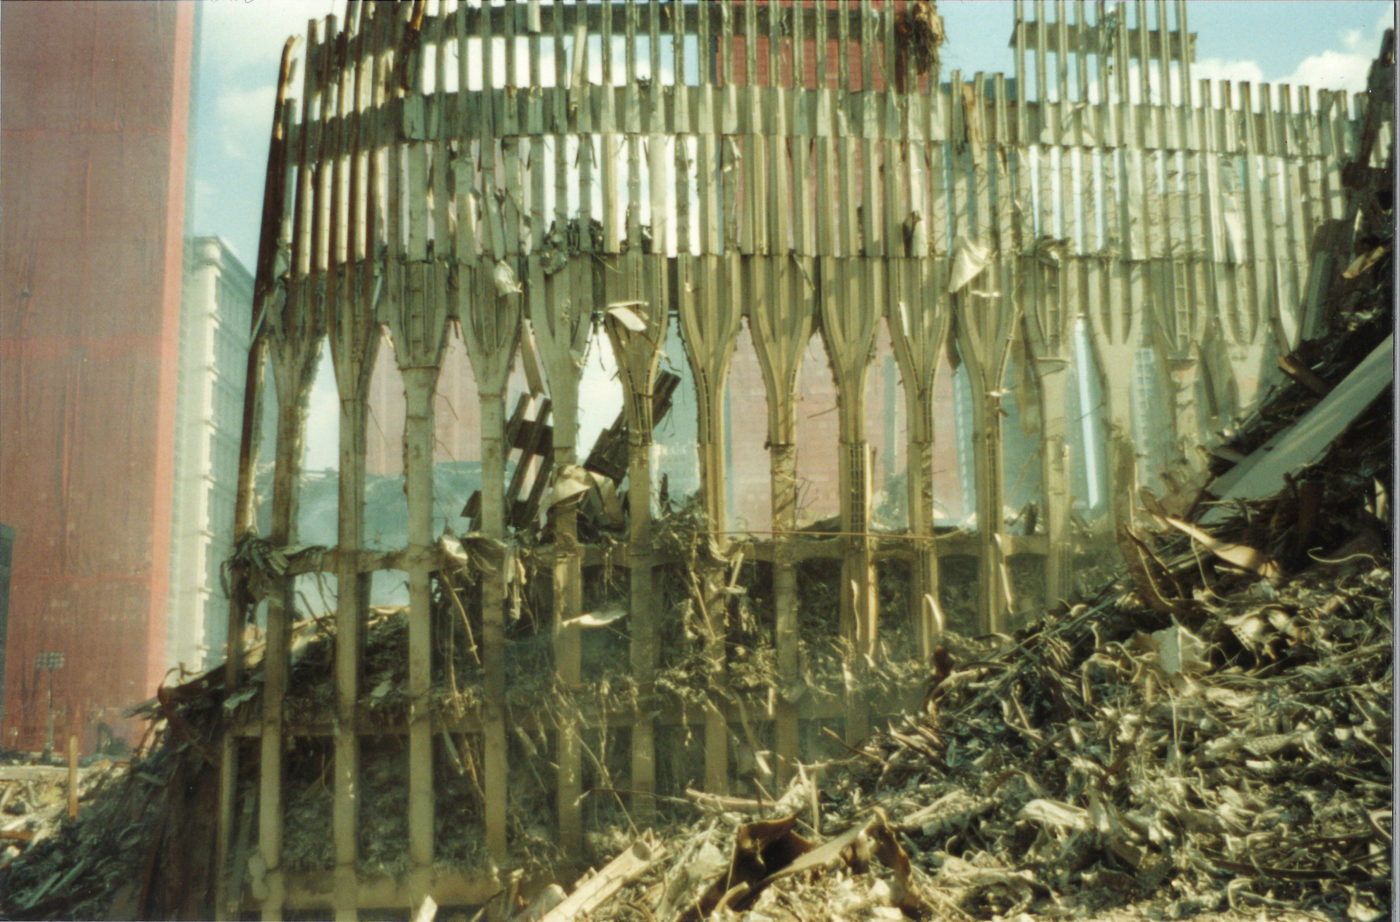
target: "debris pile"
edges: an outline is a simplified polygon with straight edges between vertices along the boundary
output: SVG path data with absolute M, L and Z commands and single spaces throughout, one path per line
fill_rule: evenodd
M 905 70 L 903 60 L 911 61 L 920 75 L 932 72 L 932 77 L 935 82 L 939 74 L 940 48 L 947 39 L 942 17 L 938 14 L 934 0 L 911 0 L 895 21 L 899 40 L 898 53 L 902 60 L 897 72 L 902 81 Z
M 696 797 L 712 816 L 707 825 L 680 827 L 649 847 L 654 859 L 628 883 L 574 905 L 567 918 L 583 920 L 1014 918 L 1047 917 L 1185 918 L 1209 912 L 1369 921 L 1387 916 L 1391 888 L 1393 632 L 1393 419 L 1390 375 L 1337 410 L 1325 395 L 1353 384 L 1363 358 L 1386 347 L 1393 320 L 1392 233 L 1388 219 L 1336 281 L 1329 334 L 1279 360 L 1289 378 L 1218 452 L 1214 468 L 1195 487 L 1161 499 L 1144 492 L 1137 526 L 1120 529 L 1127 571 L 1084 603 L 1054 611 L 1014 635 L 959 640 L 938 651 L 922 708 L 874 735 L 840 761 L 806 767 L 777 802 Z M 1259 455 L 1308 435 L 1321 412 L 1345 414 L 1274 490 L 1238 489 Z
M 51 802 L 39 805 L 23 824 L 28 840 L 13 842 L 23 853 L 6 855 L 0 866 L 0 910 L 7 918 L 120 919 L 204 915 L 212 904 L 213 828 L 216 811 L 217 773 L 199 749 L 166 728 L 152 747 L 131 761 L 106 762 L 85 770 L 77 820 L 67 818 L 68 810 Z
M 1393 383 L 1352 386 L 1393 325 L 1393 195 L 1380 189 L 1361 209 L 1374 215 L 1330 293 L 1330 332 L 1279 361 L 1290 380 L 1218 451 L 1207 494 L 1187 485 L 1160 499 L 1144 492 L 1137 521 L 1118 533 L 1127 569 L 1076 605 L 1063 605 L 1013 634 L 970 639 L 949 633 L 928 666 L 904 659 L 843 679 L 844 652 L 810 641 L 800 694 L 829 694 L 844 681 L 866 681 L 892 696 L 915 689 L 916 707 L 837 758 L 796 767 L 797 778 L 776 800 L 762 791 L 758 738 L 735 747 L 737 773 L 763 796 L 663 798 L 676 825 L 616 842 L 632 824 L 610 779 L 626 775 L 610 729 L 589 737 L 588 801 L 618 817 L 589 843 L 618 855 L 567 895 L 555 885 L 516 917 L 538 920 L 690 920 L 1086 918 L 1179 918 L 1225 910 L 1367 922 L 1384 917 L 1391 887 L 1393 630 Z M 220 735 L 261 712 L 260 647 L 245 659 L 251 681 L 230 694 L 218 669 L 171 689 L 143 709 L 154 730 L 128 766 L 94 774 L 78 819 L 38 804 L 0 865 L 0 914 L 30 918 L 207 917 L 211 914 Z M 638 706 L 630 675 L 589 669 L 598 680 L 582 693 L 557 689 L 528 585 L 513 582 L 510 706 L 535 709 L 539 725 L 512 739 L 511 842 L 542 868 L 561 859 L 547 829 L 549 785 L 534 769 L 548 750 L 546 730 L 587 712 Z M 397 872 L 407 867 L 403 743 L 388 730 L 407 711 L 403 611 L 381 607 L 368 619 L 359 721 L 387 731 L 363 750 L 364 814 L 381 823 L 362 839 L 362 870 Z M 693 577 L 705 532 L 692 505 L 655 528 L 667 606 L 657 617 L 666 652 L 656 684 L 670 704 L 713 706 Z M 527 570 L 529 548 L 508 563 L 497 545 L 448 536 L 441 549 L 461 570 L 440 574 L 434 617 L 452 626 L 431 707 L 460 712 L 477 703 L 477 589 L 466 576 L 486 563 Z M 762 699 L 779 687 L 771 645 L 761 627 L 768 589 L 759 563 L 736 561 L 725 590 L 735 599 L 725 703 Z M 328 867 L 327 744 L 302 741 L 287 753 L 287 866 Z M 438 791 L 439 852 L 444 861 L 480 866 L 478 752 L 444 732 Z M 331 703 L 332 622 L 308 618 L 294 626 L 288 722 L 321 720 Z M 1305 438 L 1318 414 L 1346 417 L 1270 490 L 1242 488 L 1258 459 Z M 320 548 L 276 549 L 245 542 L 236 555 L 269 588 L 284 575 L 317 571 Z M 586 663 L 621 662 L 609 625 L 622 589 L 603 579 L 587 607 Z M 236 874 L 246 867 L 254 825 L 255 742 L 239 741 Z M 661 728 L 658 788 L 683 791 L 697 760 L 685 729 Z M 828 638 L 837 597 L 830 583 L 803 575 L 800 629 Z M 898 577 L 882 605 L 905 608 Z
M 1135 589 L 1122 587 L 1031 627 L 997 649 L 966 662 L 942 655 L 922 711 L 868 739 L 852 757 L 827 770 L 810 813 L 793 794 L 768 812 L 802 820 L 804 836 L 876 822 L 891 831 L 913 870 L 902 872 L 897 858 L 869 868 L 858 861 L 826 879 L 783 874 L 752 905 L 750 919 L 899 917 L 901 907 L 921 917 L 986 918 L 1022 913 L 1087 915 L 1128 903 L 1146 903 L 1169 919 L 1228 908 L 1303 909 L 1338 918 L 1380 918 L 1390 888 L 1392 634 L 1390 569 L 1385 559 L 1361 554 L 1275 580 L 1213 573 L 1193 589 L 1194 617 L 1178 620 L 1143 604 Z M 589 919 L 648 919 L 632 905 L 659 910 L 697 866 L 711 869 L 691 917 L 728 918 L 715 910 L 740 880 L 716 858 L 727 834 L 739 854 L 752 833 L 732 811 L 699 832 L 683 832 L 664 843 L 671 857 Z M 766 866 L 764 881 L 781 867 Z

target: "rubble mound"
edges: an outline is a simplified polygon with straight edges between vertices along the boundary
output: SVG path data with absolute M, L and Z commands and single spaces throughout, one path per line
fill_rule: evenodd
M 869 738 L 839 763 L 807 767 L 777 803 L 709 800 L 712 819 L 649 843 L 645 868 L 568 918 L 598 920 L 699 919 L 789 920 L 1063 918 L 1318 918 L 1363 922 L 1388 916 L 1391 889 L 1393 637 L 1393 383 L 1329 412 L 1337 434 L 1268 496 L 1237 488 L 1227 502 L 1205 491 L 1183 501 L 1145 496 L 1140 521 L 1118 535 L 1129 566 L 1093 598 L 1047 615 L 1013 636 L 982 638 L 936 655 L 922 707 Z M 1290 377 L 1234 432 L 1215 460 L 1213 485 L 1251 476 L 1247 466 L 1297 434 L 1326 395 L 1346 381 L 1393 330 L 1392 204 L 1382 200 L 1379 237 L 1357 240 L 1358 254 L 1330 291 L 1329 332 L 1279 361 Z M 784 862 L 764 864 L 765 847 L 753 843 L 780 822 Z M 848 841 L 814 861 L 823 834 Z

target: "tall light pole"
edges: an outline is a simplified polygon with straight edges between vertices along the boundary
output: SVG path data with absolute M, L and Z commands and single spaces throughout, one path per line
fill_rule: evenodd
M 36 653 L 36 669 L 48 671 L 48 689 L 47 722 L 46 740 L 43 754 L 46 759 L 51 755 L 54 749 L 54 734 L 53 677 L 54 671 L 64 666 L 64 653 L 51 651 Z

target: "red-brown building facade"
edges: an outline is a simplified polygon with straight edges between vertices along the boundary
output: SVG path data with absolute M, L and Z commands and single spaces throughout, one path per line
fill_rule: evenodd
M 84 751 L 92 750 L 100 722 L 122 734 L 121 709 L 152 695 L 164 672 L 187 130 L 194 9 L 189 3 L 7 3 L 0 7 L 0 72 L 3 76 L 0 277 L 0 521 L 16 527 L 3 706 L 3 746 L 33 749 L 43 745 L 48 714 L 47 677 L 35 664 L 40 652 L 63 653 L 64 666 L 53 673 L 57 736 L 79 735 Z

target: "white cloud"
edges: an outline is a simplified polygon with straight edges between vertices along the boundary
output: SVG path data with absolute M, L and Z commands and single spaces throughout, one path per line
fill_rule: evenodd
M 1371 62 L 1379 50 L 1381 37 L 1385 29 L 1393 25 L 1394 10 L 1392 4 L 1382 4 L 1382 12 L 1368 34 L 1361 27 L 1342 31 L 1338 36 L 1340 48 L 1332 48 L 1305 58 L 1292 73 L 1278 81 L 1295 86 L 1307 86 L 1315 89 L 1344 90 L 1352 93 L 1365 92 Z
M 1328 50 L 1319 54 L 1310 56 L 1302 61 L 1294 72 L 1280 81 L 1295 86 L 1307 86 L 1315 89 L 1344 90 L 1355 93 L 1365 91 L 1372 53 Z
M 1226 60 L 1218 58 L 1211 58 L 1198 61 L 1191 65 L 1193 79 L 1228 80 L 1234 82 L 1245 82 L 1258 83 L 1264 80 L 1263 72 L 1258 63 L 1251 60 Z
M 1247 82 L 1254 86 L 1264 81 L 1263 70 L 1257 62 L 1250 60 L 1229 60 L 1218 58 L 1209 58 L 1194 62 L 1191 66 L 1191 77 L 1194 85 L 1192 91 L 1194 96 L 1199 94 L 1198 81 L 1209 80 L 1213 83 L 1229 82 L 1235 84 Z M 1196 102 L 1206 102 L 1201 99 Z

